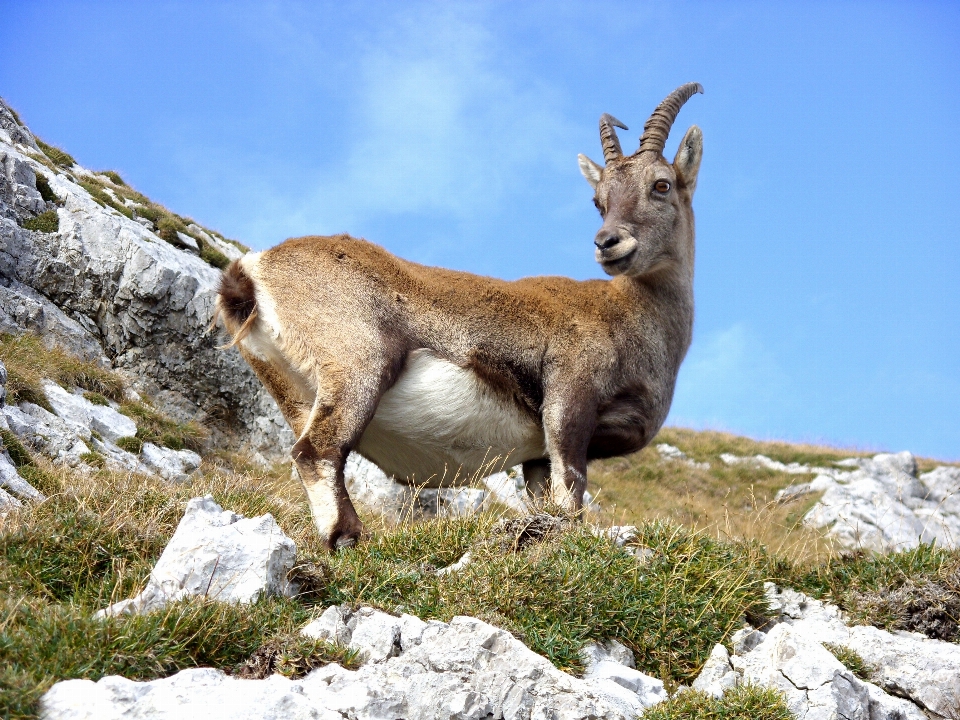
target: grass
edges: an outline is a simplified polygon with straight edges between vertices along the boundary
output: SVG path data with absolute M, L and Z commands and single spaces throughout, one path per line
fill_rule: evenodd
M 52 189 L 47 178 L 43 173 L 37 172 L 35 175 L 35 186 L 44 201 L 57 203 L 61 200 Z
M 828 650 L 849 670 L 858 678 L 865 681 L 870 682 L 875 669 L 870 665 L 857 653 L 853 650 L 845 646 L 828 643 L 824 643 L 824 647 Z
M 633 524 L 654 519 L 663 519 L 708 532 L 719 539 L 758 541 L 777 553 L 813 560 L 828 558 L 834 549 L 823 533 L 803 526 L 802 518 L 820 497 L 808 494 L 786 504 L 774 503 L 775 492 L 789 485 L 812 479 L 811 475 L 792 475 L 748 464 L 728 466 L 718 458 L 721 453 L 744 455 L 764 454 L 780 461 L 822 464 L 851 456 L 851 452 L 801 446 L 793 450 L 785 443 L 763 443 L 722 433 L 665 428 L 648 447 L 634 455 L 591 463 L 588 474 L 591 491 L 603 507 L 605 520 L 621 524 Z M 678 447 L 694 461 L 710 463 L 709 470 L 662 458 L 654 446 L 664 442 Z
M 793 716 L 788 709 L 782 696 L 776 691 L 750 685 L 743 685 L 728 691 L 719 699 L 697 691 L 684 692 L 647 710 L 642 716 L 642 720 L 757 720 L 792 720 Z
M 39 232 L 52 233 L 59 231 L 59 218 L 57 210 L 48 210 L 34 217 L 26 219 L 21 225 L 26 229 Z
M 36 141 L 38 146 L 47 158 L 57 166 L 66 169 L 72 168 L 76 163 L 75 159 L 66 152 L 59 148 L 49 145 L 35 136 Z
M 110 207 L 128 218 L 133 219 L 133 213 L 131 209 L 104 191 L 103 186 L 99 181 L 92 177 L 88 177 L 83 180 L 79 180 L 78 184 L 86 190 L 95 202 L 102 206 Z
M 127 401 L 120 404 L 119 411 L 134 420 L 137 425 L 136 439 L 141 441 L 136 451 L 140 452 L 143 442 L 149 442 L 175 450 L 189 449 L 199 453 L 209 433 L 203 426 L 195 422 L 177 422 L 143 401 Z M 132 452 L 133 450 L 127 447 L 122 447 Z M 128 439 L 127 444 L 133 444 Z
M 57 348 L 48 348 L 38 336 L 29 333 L 21 335 L 0 334 L 0 358 L 8 369 L 7 391 L 9 404 L 18 404 L 25 401 L 34 403 L 52 412 L 42 388 L 42 381 L 47 378 L 67 388 L 78 387 L 116 401 L 122 400 L 125 383 L 120 376 L 91 362 L 82 360 Z
M 108 178 L 114 184 L 120 186 L 126 187 L 128 185 L 116 171 L 108 170 L 98 173 Z

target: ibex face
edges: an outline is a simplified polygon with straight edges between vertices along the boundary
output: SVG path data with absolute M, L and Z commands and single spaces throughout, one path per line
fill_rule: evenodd
M 664 100 L 647 121 L 638 151 L 630 157 L 623 157 L 615 127 L 627 128 L 607 113 L 600 118 L 600 132 L 606 163 L 603 167 L 583 155 L 579 156 L 580 170 L 596 191 L 594 201 L 604 221 L 595 238 L 595 257 L 608 275 L 642 276 L 672 267 L 692 267 L 693 239 L 692 199 L 702 154 L 702 134 L 697 126 L 690 127 L 681 143 L 672 165 L 663 158 L 662 151 L 670 128 L 682 104 L 693 94 L 703 90 L 698 83 L 690 83 L 679 88 Z

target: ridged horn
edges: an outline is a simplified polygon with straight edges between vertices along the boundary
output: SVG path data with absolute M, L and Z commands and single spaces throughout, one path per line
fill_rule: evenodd
M 604 113 L 601 117 L 599 122 L 600 136 L 605 162 L 608 164 L 615 159 L 621 158 L 623 154 L 621 147 L 615 128 L 618 127 L 625 130 L 628 130 L 627 126 L 608 113 Z
M 640 141 L 638 153 L 647 152 L 654 152 L 662 154 L 670 130 L 682 106 L 692 95 L 704 92 L 702 85 L 698 83 L 687 83 L 676 89 L 661 102 L 644 125 L 644 131 Z

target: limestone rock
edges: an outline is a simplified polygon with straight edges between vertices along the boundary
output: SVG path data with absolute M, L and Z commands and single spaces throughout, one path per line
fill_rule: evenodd
M 7 369 L 1 360 L 0 363 L 0 409 L 4 408 L 6 397 Z
M 17 507 L 20 503 L 13 499 L 6 491 L 23 500 L 30 500 L 41 501 L 46 499 L 44 495 L 37 490 L 19 474 L 17 470 L 5 454 L 0 454 L 0 487 L 5 489 L 4 496 L 0 496 L 0 504 L 9 504 Z
M 125 371 L 142 390 L 163 401 L 163 409 L 174 415 L 174 409 L 190 408 L 192 418 L 200 420 L 209 415 L 232 418 L 229 435 L 214 427 L 211 443 L 229 443 L 273 456 L 285 454 L 294 439 L 274 402 L 236 351 L 220 351 L 217 332 L 207 332 L 220 273 L 192 252 L 173 247 L 143 225 L 95 202 L 75 179 L 90 174 L 78 167 L 54 172 L 27 154 L 38 150 L 32 136 L 0 100 L 0 331 L 18 333 L 29 329 L 70 351 Z M 22 221 L 48 209 L 35 187 L 36 173 L 44 174 L 62 204 L 55 207 L 59 217 L 59 231 L 47 234 L 23 229 Z M 237 257 L 239 250 L 213 237 L 213 244 L 230 257 Z
M 795 716 L 810 720 L 832 720 L 839 718 L 862 720 L 905 718 L 922 720 L 925 716 L 916 706 L 906 701 L 869 688 L 869 684 L 859 679 L 843 666 L 828 650 L 800 630 L 784 623 L 775 626 L 758 646 L 741 658 L 736 657 L 733 666 L 741 672 L 743 681 L 777 689 L 784 694 L 787 706 Z
M 3 408 L 2 412 L 11 431 L 23 442 L 35 451 L 40 452 L 57 461 L 73 467 L 80 463 L 80 456 L 90 451 L 83 436 L 78 434 L 59 417 L 38 406 L 25 401 L 18 407 L 9 405 Z M 86 440 L 90 439 L 89 428 L 86 432 Z
M 68 392 L 55 383 L 44 381 L 43 388 L 46 396 L 57 415 L 79 435 L 89 440 L 91 431 L 95 431 L 104 437 L 114 442 L 121 437 L 135 436 L 137 429 L 135 422 L 130 418 L 120 413 L 112 407 L 94 404 L 84 397 L 81 391 Z
M 723 693 L 739 684 L 740 676 L 732 667 L 729 653 L 722 644 L 716 644 L 698 676 L 692 684 L 693 689 L 709 694 L 715 697 L 721 697 Z
M 264 594 L 289 594 L 287 574 L 294 565 L 296 554 L 295 544 L 279 529 L 270 513 L 250 519 L 221 508 L 210 495 L 190 500 L 177 529 L 151 573 L 146 589 L 137 597 L 117 603 L 99 612 L 98 616 L 142 613 L 159 609 L 168 603 L 190 596 L 200 595 L 226 602 L 252 602 Z
M 858 470 L 839 476 L 818 476 L 811 484 L 811 489 L 824 492 L 823 497 L 805 516 L 804 523 L 813 527 L 824 528 L 845 547 L 866 549 L 883 552 L 912 548 L 921 543 L 935 542 L 944 547 L 960 547 L 960 499 L 956 491 L 959 468 L 939 468 L 919 479 L 916 475 L 916 464 L 911 454 L 905 453 L 896 454 L 880 454 L 869 460 L 860 460 Z
M 141 459 L 146 466 L 166 480 L 173 482 L 184 482 L 188 480 L 190 473 L 198 469 L 201 463 L 201 457 L 195 452 L 188 450 L 175 450 L 150 443 L 144 443 L 141 452 Z
M 402 651 L 384 659 L 370 660 L 354 672 L 333 664 L 314 671 L 300 680 L 292 681 L 277 675 L 265 680 L 239 680 L 210 669 L 187 670 L 160 680 L 140 683 L 112 676 L 97 681 L 71 680 L 55 684 L 42 700 L 43 715 L 49 720 L 162 718 L 204 717 L 211 720 L 247 718 L 318 718 L 368 720 L 387 718 L 444 718 L 462 720 L 533 718 L 615 720 L 634 718 L 645 708 L 638 694 L 609 679 L 578 679 L 564 673 L 504 631 L 473 618 L 457 617 L 449 623 L 408 621 L 409 616 L 384 620 L 374 611 L 365 620 L 378 628 L 370 634 L 385 637 L 398 631 Z M 351 619 L 329 610 L 329 627 L 347 627 Z M 403 638 L 407 626 L 418 636 L 417 642 Z

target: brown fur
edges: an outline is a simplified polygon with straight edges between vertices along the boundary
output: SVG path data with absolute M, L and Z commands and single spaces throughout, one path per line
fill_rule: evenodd
M 581 169 L 596 189 L 595 201 L 605 221 L 595 240 L 597 260 L 614 279 L 579 282 L 563 277 L 533 277 L 511 282 L 418 264 L 395 257 L 375 244 L 345 236 L 294 238 L 258 255 L 249 255 L 227 268 L 217 302 L 228 330 L 299 436 L 293 452 L 319 528 L 331 548 L 352 544 L 362 530 L 343 484 L 343 465 L 349 452 L 358 445 L 384 396 L 405 371 L 414 351 L 471 371 L 484 391 L 499 397 L 503 407 L 520 410 L 507 422 L 532 424 L 542 432 L 546 455 L 521 457 L 535 495 L 549 485 L 556 498 L 574 510 L 581 508 L 588 459 L 630 453 L 649 443 L 667 416 L 679 367 L 692 334 L 694 233 L 692 199 L 702 149 L 699 129 L 689 129 L 673 164 L 650 152 L 614 158 L 603 168 L 581 156 Z

